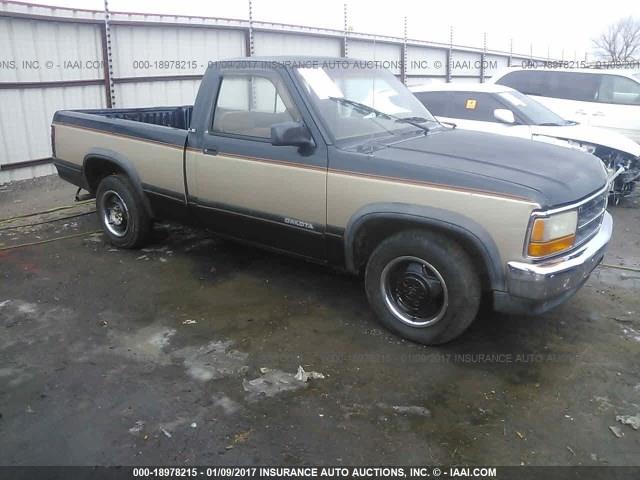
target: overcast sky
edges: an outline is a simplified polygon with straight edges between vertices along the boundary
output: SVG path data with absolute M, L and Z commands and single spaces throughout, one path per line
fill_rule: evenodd
M 489 0 L 476 1 L 466 0 L 395 0 L 387 2 L 366 0 L 347 0 L 350 25 L 354 31 L 399 36 L 403 36 L 403 17 L 408 16 L 408 34 L 410 38 L 443 42 L 449 42 L 449 27 L 454 27 L 454 43 L 482 47 L 483 32 L 487 32 L 489 49 L 509 50 L 509 40 L 513 38 L 515 52 L 528 54 L 532 44 L 534 55 L 546 57 L 549 50 L 552 57 L 560 58 L 564 50 L 564 59 L 584 59 L 585 52 L 592 53 L 591 40 L 610 23 L 629 15 L 640 17 L 640 0 L 611 0 L 595 3 L 573 0 L 539 0 L 532 2 Z M 343 6 L 346 0 L 253 0 L 254 20 L 278 22 L 339 29 L 343 28 Z M 184 14 L 248 19 L 248 0 L 109 0 L 110 9 L 116 11 L 136 11 L 154 13 Z M 96 9 L 103 9 L 104 0 L 30 0 L 34 3 Z

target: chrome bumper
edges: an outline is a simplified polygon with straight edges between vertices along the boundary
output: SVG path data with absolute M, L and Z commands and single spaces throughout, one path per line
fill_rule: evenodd
M 611 215 L 606 211 L 599 230 L 589 241 L 577 250 L 566 256 L 534 264 L 519 262 L 507 262 L 507 287 L 509 295 L 523 299 L 544 302 L 561 297 L 568 296 L 582 285 L 596 266 L 602 261 L 605 249 L 612 235 L 613 223 Z

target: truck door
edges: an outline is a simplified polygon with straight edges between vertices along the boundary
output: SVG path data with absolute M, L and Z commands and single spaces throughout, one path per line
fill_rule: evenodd
M 186 151 L 186 176 L 190 201 L 199 220 L 217 232 L 320 260 L 326 258 L 324 239 L 326 218 L 327 149 L 309 114 L 295 90 L 287 73 L 262 69 L 244 69 L 222 70 L 217 80 L 217 95 L 212 95 L 211 114 L 201 135 L 194 136 Z M 271 145 L 271 126 L 284 122 L 296 122 L 306 125 L 314 140 L 315 148 Z

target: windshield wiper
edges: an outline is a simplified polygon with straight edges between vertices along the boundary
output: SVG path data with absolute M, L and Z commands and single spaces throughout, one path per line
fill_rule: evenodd
M 406 123 L 416 127 L 424 131 L 426 135 L 429 132 L 429 128 L 420 124 L 428 121 L 428 119 L 421 117 L 408 117 L 404 118 L 395 116 L 381 111 L 362 103 L 352 100 L 340 97 L 329 96 L 328 98 L 334 101 L 354 107 L 356 109 L 369 114 L 373 114 L 378 117 L 381 117 L 396 121 L 398 123 Z
M 397 123 L 406 123 L 416 127 L 423 130 L 425 134 L 430 131 L 429 127 L 420 124 L 430 121 L 423 117 L 415 116 L 413 117 L 394 117 Z

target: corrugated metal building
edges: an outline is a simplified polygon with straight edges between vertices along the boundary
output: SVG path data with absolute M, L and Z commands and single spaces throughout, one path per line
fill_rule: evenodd
M 42 6 L 21 2 L 0 0 L 0 183 L 54 173 L 54 169 L 48 161 L 51 154 L 49 126 L 55 110 L 66 109 L 193 104 L 201 76 L 209 61 L 249 55 L 284 55 L 289 54 L 343 56 L 388 62 L 390 69 L 408 83 L 431 81 L 484 81 L 495 69 L 528 59 L 522 55 L 515 57 L 510 53 L 399 38 L 325 29 L 233 19 L 112 12 L 105 28 L 105 12 Z

